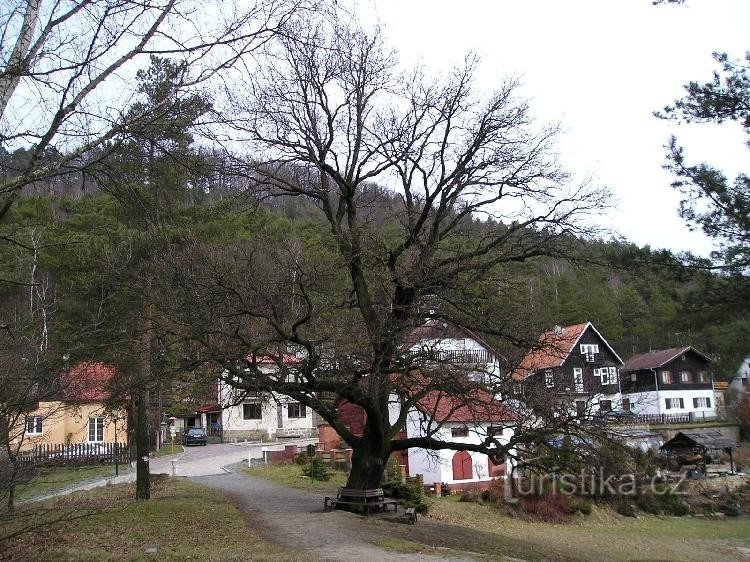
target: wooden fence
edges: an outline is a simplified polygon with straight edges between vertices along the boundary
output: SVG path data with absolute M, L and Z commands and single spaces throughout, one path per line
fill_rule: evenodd
M 44 444 L 36 445 L 33 449 L 20 453 L 21 464 L 38 466 L 51 465 L 69 465 L 76 466 L 102 464 L 115 464 L 116 461 L 123 464 L 130 463 L 130 449 L 127 444 L 117 443 L 82 443 L 69 445 L 57 444 Z

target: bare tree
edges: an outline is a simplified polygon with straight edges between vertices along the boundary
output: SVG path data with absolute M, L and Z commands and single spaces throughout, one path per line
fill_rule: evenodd
M 439 420 L 421 437 L 399 437 L 411 408 L 435 392 L 476 413 L 476 422 L 501 405 L 498 386 L 482 392 L 463 366 L 442 362 L 439 369 L 428 358 L 404 354 L 409 333 L 428 316 L 449 320 L 487 335 L 526 345 L 520 322 L 491 307 L 503 289 L 508 265 L 543 255 L 567 255 L 570 235 L 583 232 L 579 217 L 602 206 L 605 194 L 592 188 L 566 186 L 567 176 L 556 163 L 553 147 L 554 127 L 535 129 L 527 105 L 516 97 L 517 83 L 510 80 L 484 100 L 473 91 L 474 62 L 471 58 L 441 79 L 432 79 L 423 71 L 402 72 L 378 35 L 334 20 L 296 27 L 292 35 L 269 47 L 260 69 L 249 78 L 246 97 L 235 95 L 237 114 L 230 125 L 252 148 L 254 160 L 245 164 L 246 172 L 266 195 L 308 198 L 319 208 L 327 231 L 306 244 L 304 253 L 271 237 L 232 248 L 195 247 L 167 266 L 164 277 L 182 329 L 201 350 L 199 361 L 214 361 L 228 371 L 227 382 L 246 389 L 285 394 L 314 409 L 354 449 L 348 487 L 377 487 L 390 453 L 408 448 L 459 449 L 503 455 L 525 443 L 576 425 L 569 414 L 545 425 L 528 425 L 508 444 L 488 436 L 481 444 L 460 443 L 438 438 Z M 360 407 L 367 417 L 361 434 L 354 434 L 339 415 L 344 402 Z M 239 360 L 252 352 L 278 357 L 278 369 L 269 374 Z M 305 360 L 293 367 L 284 364 L 283 352 L 294 350 Z M 401 408 L 395 420 L 389 413 L 394 396 L 400 396 Z M 375 198 L 374 182 L 395 196 Z M 377 206 L 387 214 L 385 221 L 376 217 Z
M 187 69 L 182 82 L 182 89 L 194 88 L 241 62 L 247 65 L 246 57 L 280 30 L 292 14 L 309 6 L 305 0 L 258 0 L 254 2 L 222 3 L 221 7 L 191 0 L 84 0 L 79 2 L 50 0 L 9 0 L 0 9 L 0 150 L 24 148 L 32 153 L 18 169 L 6 170 L 0 183 L 0 218 L 5 214 L 24 187 L 34 182 L 79 170 L 90 161 L 90 153 L 134 127 L 140 127 L 150 119 L 149 113 L 123 115 L 133 91 L 132 76 L 151 54 L 180 60 Z

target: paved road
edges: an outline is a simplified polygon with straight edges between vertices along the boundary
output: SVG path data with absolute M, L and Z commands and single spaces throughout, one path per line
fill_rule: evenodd
M 172 475 L 174 470 L 177 476 L 193 477 L 223 474 L 227 473 L 225 466 L 238 463 L 247 460 L 249 456 L 256 458 L 262 458 L 262 448 L 267 446 L 269 450 L 282 450 L 286 444 L 296 444 L 303 447 L 310 443 L 314 443 L 315 439 L 299 439 L 271 445 L 252 442 L 232 444 L 210 444 L 206 446 L 199 446 L 187 447 L 184 452 L 171 456 L 156 458 L 152 458 L 150 462 L 150 470 L 152 474 L 162 473 Z M 128 467 L 122 467 L 120 476 L 103 478 L 76 484 L 48 495 L 34 498 L 30 501 L 40 501 L 82 490 L 87 490 L 108 485 L 135 482 L 135 470 Z

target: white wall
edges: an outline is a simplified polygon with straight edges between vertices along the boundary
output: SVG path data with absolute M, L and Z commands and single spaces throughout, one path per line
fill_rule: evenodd
M 431 451 L 419 448 L 411 448 L 408 452 L 410 477 L 421 473 L 425 485 L 440 483 L 457 484 L 488 481 L 492 479 L 489 475 L 488 455 L 480 453 L 470 452 L 473 464 L 473 478 L 469 480 L 453 480 L 452 460 L 456 451 L 448 450 Z M 487 423 L 481 424 L 477 427 L 468 425 L 468 435 L 464 437 L 452 437 L 450 428 L 466 426 L 460 423 L 446 423 L 434 436 L 436 440 L 480 444 L 486 436 L 487 429 L 491 424 Z M 417 437 L 424 434 L 422 417 L 418 411 L 413 410 L 408 413 L 406 429 L 408 437 Z M 513 435 L 513 428 L 504 428 L 502 436 L 497 436 L 500 443 L 507 443 Z M 511 468 L 510 462 L 506 460 L 506 474 L 510 474 Z
M 712 418 L 717 417 L 716 399 L 712 388 L 696 390 L 664 390 L 625 394 L 631 401 L 631 411 L 637 414 L 680 414 L 693 413 L 696 419 L 703 417 Z M 665 399 L 683 398 L 684 408 L 666 408 Z M 710 398 L 711 402 L 711 407 L 694 407 L 692 399 L 701 397 Z

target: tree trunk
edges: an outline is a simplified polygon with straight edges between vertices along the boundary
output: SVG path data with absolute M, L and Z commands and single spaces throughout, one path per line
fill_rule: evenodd
M 148 384 L 151 378 L 151 345 L 152 329 L 151 318 L 152 306 L 148 303 L 144 303 L 143 310 L 143 330 L 141 344 L 142 360 L 140 378 L 138 386 L 138 399 L 136 411 L 136 452 L 137 456 L 136 493 L 136 499 L 145 500 L 150 499 L 150 482 L 149 459 L 150 447 L 148 429 Z
M 137 471 L 136 478 L 136 499 L 143 500 L 150 499 L 149 445 L 147 410 L 147 392 L 144 385 L 139 391 L 136 408 L 136 424 L 135 433 L 137 462 L 136 467 Z
M 368 417 L 362 439 L 353 447 L 352 468 L 347 481 L 346 487 L 356 489 L 371 489 L 380 487 L 390 452 L 385 445 L 385 437 L 383 428 L 371 422 L 372 418 Z

